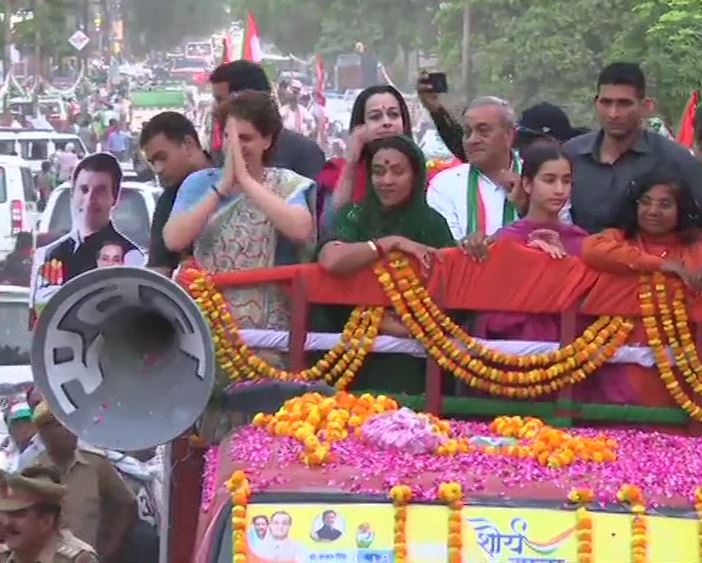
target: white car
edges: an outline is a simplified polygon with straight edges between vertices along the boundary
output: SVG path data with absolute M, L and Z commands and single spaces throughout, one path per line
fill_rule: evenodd
M 118 203 L 113 212 L 113 221 L 118 230 L 144 251 L 148 250 L 151 223 L 157 201 L 163 190 L 146 183 L 127 181 L 123 181 Z M 53 190 L 39 221 L 37 236 L 37 247 L 43 246 L 57 239 L 70 231 L 72 222 L 70 204 L 70 182 L 65 182 Z
M 87 153 L 87 149 L 82 140 L 77 135 L 46 130 L 14 129 L 0 128 L 0 155 L 10 155 L 19 156 L 28 162 L 34 175 L 40 172 L 42 162 L 47 161 L 58 150 L 63 150 L 68 143 L 73 143 L 78 157 L 83 158 Z
M 14 248 L 17 235 L 21 232 L 27 232 L 32 231 L 38 217 L 37 203 L 38 197 L 29 163 L 18 157 L 0 155 L 0 260 L 4 259 Z
M 29 326 L 29 288 L 9 285 L 0 285 L 0 400 L 12 392 L 21 391 L 21 387 L 31 384 L 33 380 L 30 362 L 30 351 L 32 336 Z

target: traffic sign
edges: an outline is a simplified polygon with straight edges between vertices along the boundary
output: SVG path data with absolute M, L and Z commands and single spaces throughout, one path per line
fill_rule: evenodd
M 68 40 L 69 42 L 76 50 L 81 51 L 88 44 L 90 40 L 88 36 L 81 30 L 77 30 Z

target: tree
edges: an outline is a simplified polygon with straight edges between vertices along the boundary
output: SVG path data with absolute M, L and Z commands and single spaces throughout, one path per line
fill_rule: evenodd
M 129 43 L 132 51 L 143 53 L 152 50 L 164 50 L 174 47 L 185 38 L 196 38 L 208 35 L 214 31 L 223 28 L 227 20 L 225 7 L 228 3 L 224 0 L 122 0 L 122 14 Z
M 643 61 L 652 90 L 657 99 L 659 110 L 669 117 L 678 117 L 691 90 L 700 87 L 699 57 L 702 50 L 702 14 L 699 9 L 700 5 L 697 0 L 649 0 L 638 3 L 633 12 L 632 24 L 613 47 L 613 51 L 619 56 Z

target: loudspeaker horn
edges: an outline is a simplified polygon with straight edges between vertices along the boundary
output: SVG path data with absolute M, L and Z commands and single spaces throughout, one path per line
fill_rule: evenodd
M 190 428 L 206 407 L 214 385 L 215 356 L 209 327 L 196 303 L 180 286 L 161 275 L 143 268 L 113 267 L 89 271 L 66 283 L 50 300 L 39 316 L 32 343 L 32 366 L 35 382 L 57 419 L 84 441 L 93 446 L 123 451 L 144 449 L 168 442 Z

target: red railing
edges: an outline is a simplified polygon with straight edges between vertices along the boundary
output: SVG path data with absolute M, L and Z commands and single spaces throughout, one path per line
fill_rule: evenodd
M 449 310 L 494 311 L 561 314 L 561 343 L 569 343 L 578 336 L 578 316 L 620 315 L 632 318 L 640 317 L 638 298 L 639 276 L 634 274 L 623 276 L 595 272 L 575 258 L 556 261 L 537 251 L 527 250 L 511 242 L 504 242 L 494 248 L 490 260 L 479 265 L 457 250 L 445 251 L 444 258 L 436 267 L 426 285 L 438 305 Z M 253 285 L 264 282 L 278 282 L 289 288 L 291 300 L 290 368 L 294 371 L 305 369 L 305 337 L 307 333 L 309 306 L 317 304 L 355 305 L 390 305 L 388 300 L 370 267 L 350 277 L 333 276 L 317 265 L 301 265 L 243 272 L 222 273 L 214 276 L 215 283 L 221 288 Z M 427 361 L 426 410 L 438 414 L 443 411 L 443 398 L 441 392 L 441 371 L 434 361 Z M 565 388 L 559 395 L 556 406 L 555 418 L 570 420 L 577 415 L 572 400 L 572 388 Z M 690 304 L 689 315 L 692 322 L 702 320 L 702 303 L 695 301 Z M 698 341 L 702 344 L 702 332 L 697 328 Z
M 527 250 L 506 241 L 495 247 L 489 260 L 478 265 L 457 250 L 446 251 L 443 261 L 437 265 L 426 285 L 437 304 L 445 309 L 477 311 L 500 311 L 561 314 L 561 343 L 570 342 L 578 336 L 578 316 L 620 315 L 632 318 L 640 318 L 638 298 L 639 280 L 638 275 L 622 276 L 602 274 L 589 269 L 578 259 L 552 260 L 539 252 Z M 331 275 L 316 265 L 299 265 L 252 271 L 223 273 L 214 276 L 215 283 L 221 288 L 250 286 L 266 282 L 280 283 L 287 287 L 291 295 L 290 368 L 295 371 L 306 368 L 305 338 L 308 331 L 308 313 L 311 305 L 391 305 L 371 268 L 346 278 Z M 173 477 L 176 484 L 171 501 L 171 514 L 179 515 L 169 535 L 171 559 L 174 563 L 187 563 L 192 552 L 199 502 L 199 481 L 203 467 L 202 452 L 188 447 L 185 438 L 177 440 L 172 462 L 174 466 Z M 435 362 L 427 361 L 426 410 L 438 414 L 442 412 L 445 399 L 441 392 L 441 370 Z M 567 387 L 560 392 L 555 404 L 554 418 L 568 422 L 579 415 L 572 399 L 573 387 Z M 695 324 L 698 347 L 702 345 L 702 303 L 698 300 L 692 302 L 688 308 L 690 320 Z M 509 402 L 482 398 L 475 401 L 493 402 L 495 414 L 511 414 L 496 411 Z M 688 432 L 697 433 L 698 424 L 688 422 Z M 681 416 L 679 420 L 684 424 L 687 418 Z M 524 407 L 529 408 L 531 403 L 524 401 Z

